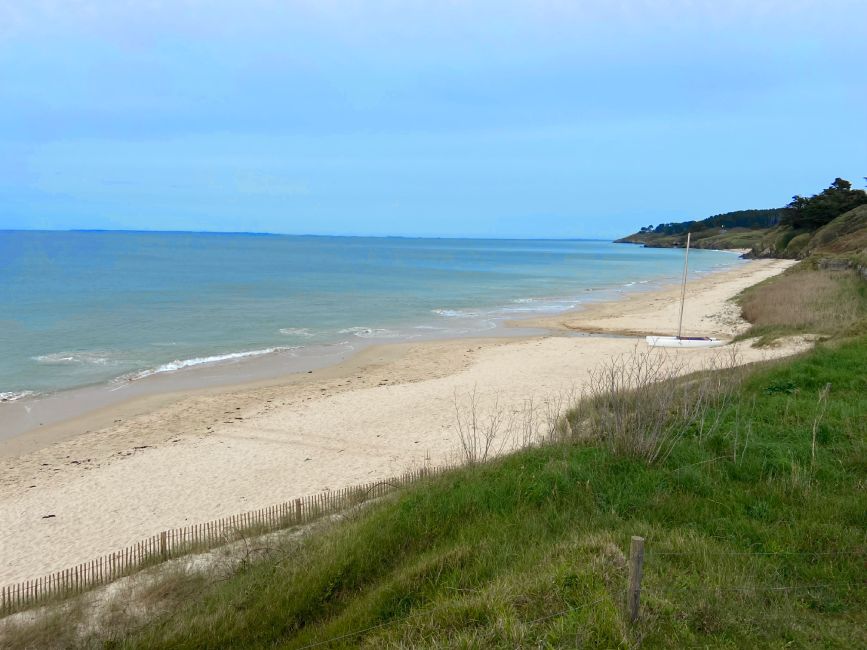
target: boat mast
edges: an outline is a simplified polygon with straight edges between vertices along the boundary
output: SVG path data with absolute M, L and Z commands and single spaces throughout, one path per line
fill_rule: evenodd
M 685 295 L 685 291 L 688 269 L 688 259 L 690 244 L 691 233 L 688 232 L 687 239 L 684 265 L 682 281 L 682 286 L 679 321 L 677 338 L 680 339 L 682 334 L 682 324 L 684 309 Z

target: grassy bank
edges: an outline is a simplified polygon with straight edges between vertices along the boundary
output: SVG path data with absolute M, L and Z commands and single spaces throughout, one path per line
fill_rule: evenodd
M 582 411 L 571 413 L 573 433 L 565 439 L 423 483 L 302 541 L 275 543 L 264 559 L 243 563 L 231 572 L 154 587 L 163 607 L 141 627 L 118 613 L 87 641 L 73 638 L 68 616 L 10 633 L 14 645 L 69 647 L 77 643 L 122 648 L 304 647 L 335 638 L 323 647 L 688 647 L 858 647 L 867 643 L 864 584 L 867 435 L 867 338 L 821 347 L 796 360 L 756 369 L 735 384 L 733 398 L 716 402 L 687 424 L 667 458 L 653 463 L 593 440 L 578 441 Z M 623 611 L 628 541 L 633 533 L 647 537 L 642 619 L 635 627 L 627 624 Z
M 741 338 L 760 337 L 760 343 L 767 343 L 782 336 L 808 333 L 827 337 L 834 336 L 855 336 L 867 333 L 867 285 L 854 270 L 838 271 L 816 270 L 809 261 L 798 264 L 781 275 L 773 277 L 746 290 L 739 298 L 744 317 L 751 323 L 751 327 Z

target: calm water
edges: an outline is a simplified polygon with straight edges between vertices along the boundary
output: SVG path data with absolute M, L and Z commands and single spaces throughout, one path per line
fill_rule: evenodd
M 0 393 L 8 400 L 28 391 L 43 392 L 112 380 L 133 378 L 275 350 L 308 350 L 317 346 L 350 346 L 361 338 L 394 339 L 484 332 L 502 319 L 568 309 L 594 296 L 680 277 L 683 251 L 642 248 L 596 241 L 482 240 L 314 237 L 226 234 L 0 231 Z M 690 267 L 696 274 L 739 262 L 730 252 L 694 251 Z

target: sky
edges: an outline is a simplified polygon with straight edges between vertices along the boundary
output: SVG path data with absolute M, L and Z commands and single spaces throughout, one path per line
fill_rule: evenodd
M 814 194 L 840 175 L 862 188 L 867 174 L 867 2 L 776 0 L 440 1 L 226 0 L 0 0 L 0 228 L 193 230 L 368 235 L 518 237 L 617 237 L 649 224 L 694 219 L 736 209 L 779 207 L 795 194 Z

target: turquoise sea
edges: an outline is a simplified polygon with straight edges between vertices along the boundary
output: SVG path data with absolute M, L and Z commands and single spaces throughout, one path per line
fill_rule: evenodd
M 392 340 L 485 333 L 504 320 L 571 309 L 583 301 L 679 279 L 684 252 L 584 240 L 493 240 L 327 237 L 205 233 L 0 231 L 0 398 L 8 401 L 32 393 L 40 393 L 115 380 L 126 380 L 281 350 L 285 355 L 336 346 L 351 347 L 362 339 Z M 690 256 L 693 275 L 740 262 L 733 253 L 695 250 Z

